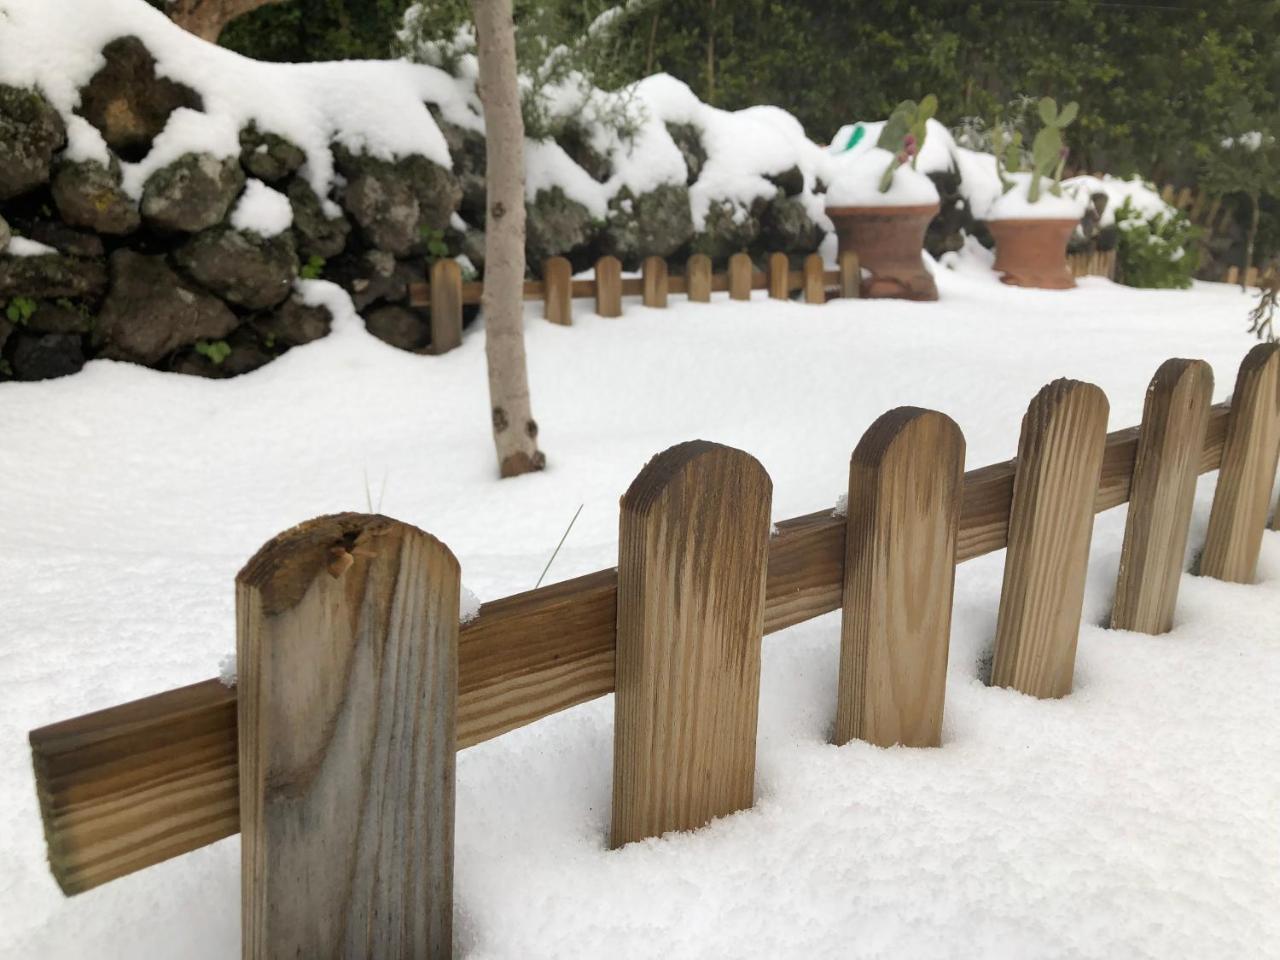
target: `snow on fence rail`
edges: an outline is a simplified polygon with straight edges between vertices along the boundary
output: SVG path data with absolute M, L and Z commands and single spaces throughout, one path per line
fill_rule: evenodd
M 1213 374 L 1203 361 L 1168 360 L 1150 381 L 1141 426 L 1105 434 L 1108 400 L 1094 385 L 1059 379 L 1036 394 L 1023 421 L 1017 458 L 963 473 L 964 437 L 943 413 L 903 407 L 883 415 L 864 435 L 850 461 L 847 517 L 826 510 L 782 522 L 770 537 L 771 482 L 760 464 L 741 451 L 701 441 L 678 445 L 652 459 L 622 499 L 618 567 L 484 604 L 474 620 L 458 625 L 459 565 L 445 546 L 420 530 L 384 517 L 349 514 L 312 520 L 268 542 L 237 576 L 238 688 L 211 680 L 33 730 L 30 741 L 51 869 L 65 893 L 74 894 L 241 831 L 244 956 L 448 955 L 450 939 L 454 752 L 616 690 L 612 845 L 702 824 L 751 804 L 761 636 L 837 609 L 843 610 L 836 739 L 935 747 L 940 739 L 955 564 L 1007 547 L 991 681 L 1038 697 L 1069 693 L 1094 514 L 1130 501 L 1111 625 L 1158 634 L 1171 628 L 1197 475 L 1220 470 L 1198 572 L 1242 584 L 1253 581 L 1280 450 L 1280 344 L 1262 344 L 1243 359 L 1231 403 L 1209 406 Z
M 793 292 L 801 292 L 807 303 L 824 303 L 832 296 L 857 298 L 860 294 L 860 272 L 857 255 L 850 250 L 839 255 L 839 270 L 826 271 L 822 258 L 816 253 L 806 257 L 800 270 L 791 269 L 789 256 L 778 252 L 768 256 L 766 272 L 757 271 L 746 252 L 730 256 L 726 273 L 713 272 L 711 258 L 704 254 L 690 256 L 681 273 L 674 273 L 662 257 L 645 258 L 640 277 L 623 277 L 620 260 L 608 255 L 596 261 L 593 279 L 573 280 L 571 263 L 563 257 L 553 257 L 543 263 L 542 280 L 524 282 L 524 300 L 543 300 L 546 320 L 570 326 L 573 298 L 595 298 L 596 312 L 603 317 L 622 316 L 622 296 L 641 296 L 644 306 L 666 308 L 669 294 L 684 294 L 693 302 L 710 302 L 712 292 L 728 292 L 732 300 L 749 300 L 752 290 L 768 290 L 771 298 L 788 300 Z M 463 282 L 460 267 L 453 260 L 439 260 L 430 266 L 429 282 L 410 284 L 410 306 L 431 308 L 432 353 L 443 353 L 461 344 L 462 307 L 480 303 L 483 295 L 482 281 Z

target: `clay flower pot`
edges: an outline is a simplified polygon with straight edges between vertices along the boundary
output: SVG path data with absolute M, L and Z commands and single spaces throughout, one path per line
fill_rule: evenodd
M 1051 289 L 1069 289 L 1077 286 L 1067 263 L 1067 245 L 1079 219 L 1004 219 L 987 221 L 987 225 L 996 243 L 995 270 L 1003 274 L 1001 278 L 1004 283 L 1018 286 Z
M 939 203 L 899 206 L 859 206 L 829 207 L 825 210 L 837 230 L 840 253 L 850 249 L 858 254 L 859 264 L 873 275 L 861 284 L 862 296 L 872 298 L 898 298 L 922 301 L 938 300 L 936 284 L 924 266 L 921 253 L 928 225 L 939 210 Z

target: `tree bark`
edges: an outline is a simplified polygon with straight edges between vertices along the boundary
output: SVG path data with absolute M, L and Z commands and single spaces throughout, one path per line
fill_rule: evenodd
M 532 416 L 527 376 L 523 320 L 523 289 L 525 269 L 525 222 L 523 149 L 524 131 L 518 87 L 512 0 L 473 0 L 479 64 L 479 94 L 485 110 L 487 203 L 483 307 L 493 432 L 501 476 L 508 477 L 543 469 L 546 460 L 537 445 L 537 425 Z
M 1249 193 L 1249 198 L 1251 206 L 1251 217 L 1246 239 L 1244 262 L 1241 272 L 1241 289 L 1246 292 L 1248 288 L 1248 277 L 1249 271 L 1253 264 L 1255 244 L 1259 221 L 1259 211 L 1260 201 L 1257 193 Z
M 217 42 L 223 29 L 233 20 L 263 6 L 284 2 L 286 0 L 174 0 L 166 9 L 171 19 L 186 30 L 210 42 Z

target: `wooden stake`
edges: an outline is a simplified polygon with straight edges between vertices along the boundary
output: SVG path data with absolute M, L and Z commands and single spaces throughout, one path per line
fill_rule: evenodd
M 811 254 L 805 259 L 803 268 L 804 278 L 804 292 L 805 302 L 812 304 L 822 304 L 826 302 L 826 284 L 824 264 L 822 258 L 818 253 Z
M 852 250 L 847 250 L 840 253 L 838 257 L 838 265 L 840 276 L 840 297 L 845 298 L 859 298 L 861 294 L 861 269 L 857 254 Z
M 688 830 L 752 805 L 766 566 L 770 521 L 771 481 L 759 462 L 740 451 L 701 440 L 675 446 L 651 460 L 621 500 L 618 586 L 612 847 L 675 830 Z
M 661 308 L 667 308 L 668 288 L 668 270 L 666 262 L 662 257 L 651 256 L 644 259 L 642 266 L 643 290 L 643 304 L 648 307 Z
M 622 316 L 621 299 L 622 295 L 621 264 L 617 257 L 606 255 L 598 260 L 595 266 L 596 296 L 596 311 L 599 316 L 612 318 Z
M 753 267 L 751 260 L 748 254 L 740 252 L 732 255 L 728 262 L 729 291 L 731 300 L 749 300 L 751 295 Z
M 456 261 L 446 258 L 437 260 L 432 266 L 430 272 L 430 329 L 431 337 L 430 352 L 437 355 L 445 353 L 460 346 L 462 341 L 462 278 L 460 266 Z
M 252 958 L 451 957 L 453 831 L 459 568 L 448 547 L 417 529 L 380 516 L 341 514 L 304 523 L 267 543 L 237 576 L 237 629 L 243 957 Z
M 768 257 L 769 279 L 769 297 L 773 299 L 786 300 L 790 298 L 790 263 L 785 253 L 773 253 Z
M 1095 502 L 1098 487 L 1109 405 L 1104 393 L 1094 385 L 1065 379 L 1048 384 L 1034 397 L 1024 418 L 1018 449 L 1002 592 L 998 616 L 991 683 L 1041 698 L 1060 697 L 1071 692 Z
M 1224 451 L 1199 570 L 1202 575 L 1237 583 L 1253 583 L 1276 471 L 1280 423 L 1277 406 L 1280 383 L 1280 344 L 1266 343 L 1255 346 L 1245 357 L 1238 371 Z
M 565 257 L 553 257 L 544 262 L 543 268 L 545 317 L 548 321 L 561 325 L 572 325 L 572 301 L 571 297 L 572 269 L 570 262 Z
M 1208 364 L 1198 360 L 1170 359 L 1161 366 L 1150 383 L 1145 401 L 1111 623 L 1112 628 L 1158 634 L 1170 631 L 1172 625 L 1187 538 L 1213 386 L 1213 374 Z
M 856 737 L 877 745 L 936 746 L 940 745 L 965 444 L 957 424 L 941 413 L 903 406 L 880 417 L 865 434 L 852 455 L 849 478 L 840 675 L 834 743 L 842 744 Z
M 712 260 L 705 254 L 694 254 L 687 260 L 686 273 L 687 297 L 692 302 L 710 302 L 712 289 Z

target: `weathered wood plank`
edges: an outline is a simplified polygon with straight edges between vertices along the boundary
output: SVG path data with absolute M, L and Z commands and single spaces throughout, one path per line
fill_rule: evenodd
M 666 308 L 668 295 L 668 268 L 665 260 L 659 257 L 652 256 L 644 259 L 642 266 L 643 292 L 643 304 L 648 307 L 661 308 Z
M 632 483 L 620 505 L 613 798 L 610 843 L 612 847 L 675 830 L 695 829 L 716 818 L 752 806 L 762 633 L 772 485 L 762 466 L 746 453 L 700 440 L 675 446 L 651 460 Z
M 565 257 L 551 257 L 543 263 L 544 288 L 543 293 L 545 317 L 548 321 L 560 325 L 572 325 L 572 302 L 571 298 L 572 268 L 570 263 Z
M 838 267 L 840 275 L 840 297 L 845 298 L 857 298 L 861 296 L 861 269 L 857 254 L 850 249 L 839 254 L 838 261 Z
M 809 255 L 804 262 L 804 298 L 806 303 L 815 304 L 821 304 L 826 302 L 826 289 L 824 265 L 820 255 L 815 253 Z
M 1280 449 L 1280 344 L 1266 343 L 1255 346 L 1241 363 L 1236 382 L 1229 425 L 1199 570 L 1201 575 L 1238 583 L 1253 583 L 1268 513 Z
M 1109 406 L 1104 393 L 1092 384 L 1060 379 L 1044 387 L 1032 401 L 1023 422 L 1015 471 L 1003 584 L 998 616 L 991 683 L 1042 698 L 1066 696 L 1071 690 L 1094 513 L 1103 455 Z
M 753 284 L 753 268 L 749 254 L 740 252 L 732 255 L 728 262 L 728 277 L 730 300 L 749 300 Z
M 65 893 L 75 894 L 234 834 L 239 830 L 235 692 L 211 680 L 58 722 L 29 733 L 35 776 L 52 871 Z M 470 746 L 613 691 L 617 593 L 615 570 L 606 570 L 484 604 L 478 617 L 464 626 L 459 639 L 459 748 Z M 846 524 L 828 509 L 778 523 L 779 534 L 770 541 L 764 628 L 768 634 L 841 608 Z M 1015 469 L 1011 461 L 966 472 L 956 550 L 958 563 L 1005 548 Z M 1094 509 L 1099 512 L 1127 502 L 1137 447 L 1136 427 L 1109 434 Z M 1222 460 L 1229 405 L 1212 406 L 1199 472 L 1217 471 Z
M 695 302 L 709 302 L 711 298 L 712 286 L 712 260 L 705 254 L 695 254 L 689 257 L 686 267 L 686 281 L 688 300 Z
M 596 311 L 599 316 L 612 318 L 622 316 L 622 300 L 621 264 L 617 257 L 607 255 L 598 259 L 595 266 L 595 287 Z
M 247 958 L 449 958 L 452 954 L 452 882 L 459 565 L 447 547 L 420 530 L 384 517 L 346 514 L 311 520 L 269 541 L 236 579 L 240 797 L 242 840 L 242 955 Z
M 439 259 L 431 266 L 430 309 L 431 353 L 437 355 L 445 353 L 460 346 L 462 341 L 462 278 L 460 265 L 452 259 Z
M 772 253 L 768 259 L 768 283 L 769 297 L 773 299 L 786 300 L 790 298 L 790 269 L 788 257 L 782 253 Z
M 856 737 L 880 746 L 939 746 L 941 737 L 965 444 L 961 431 L 949 417 L 933 411 L 904 407 L 883 414 L 866 433 L 852 454 L 849 481 L 840 668 L 834 742 L 841 745 Z
M 1132 488 L 1111 619 L 1112 628 L 1158 634 L 1168 632 L 1172 626 L 1194 498 L 1200 455 L 1203 448 L 1213 384 L 1212 370 L 1204 361 L 1171 359 L 1159 368 L 1148 387 L 1133 474 Z

